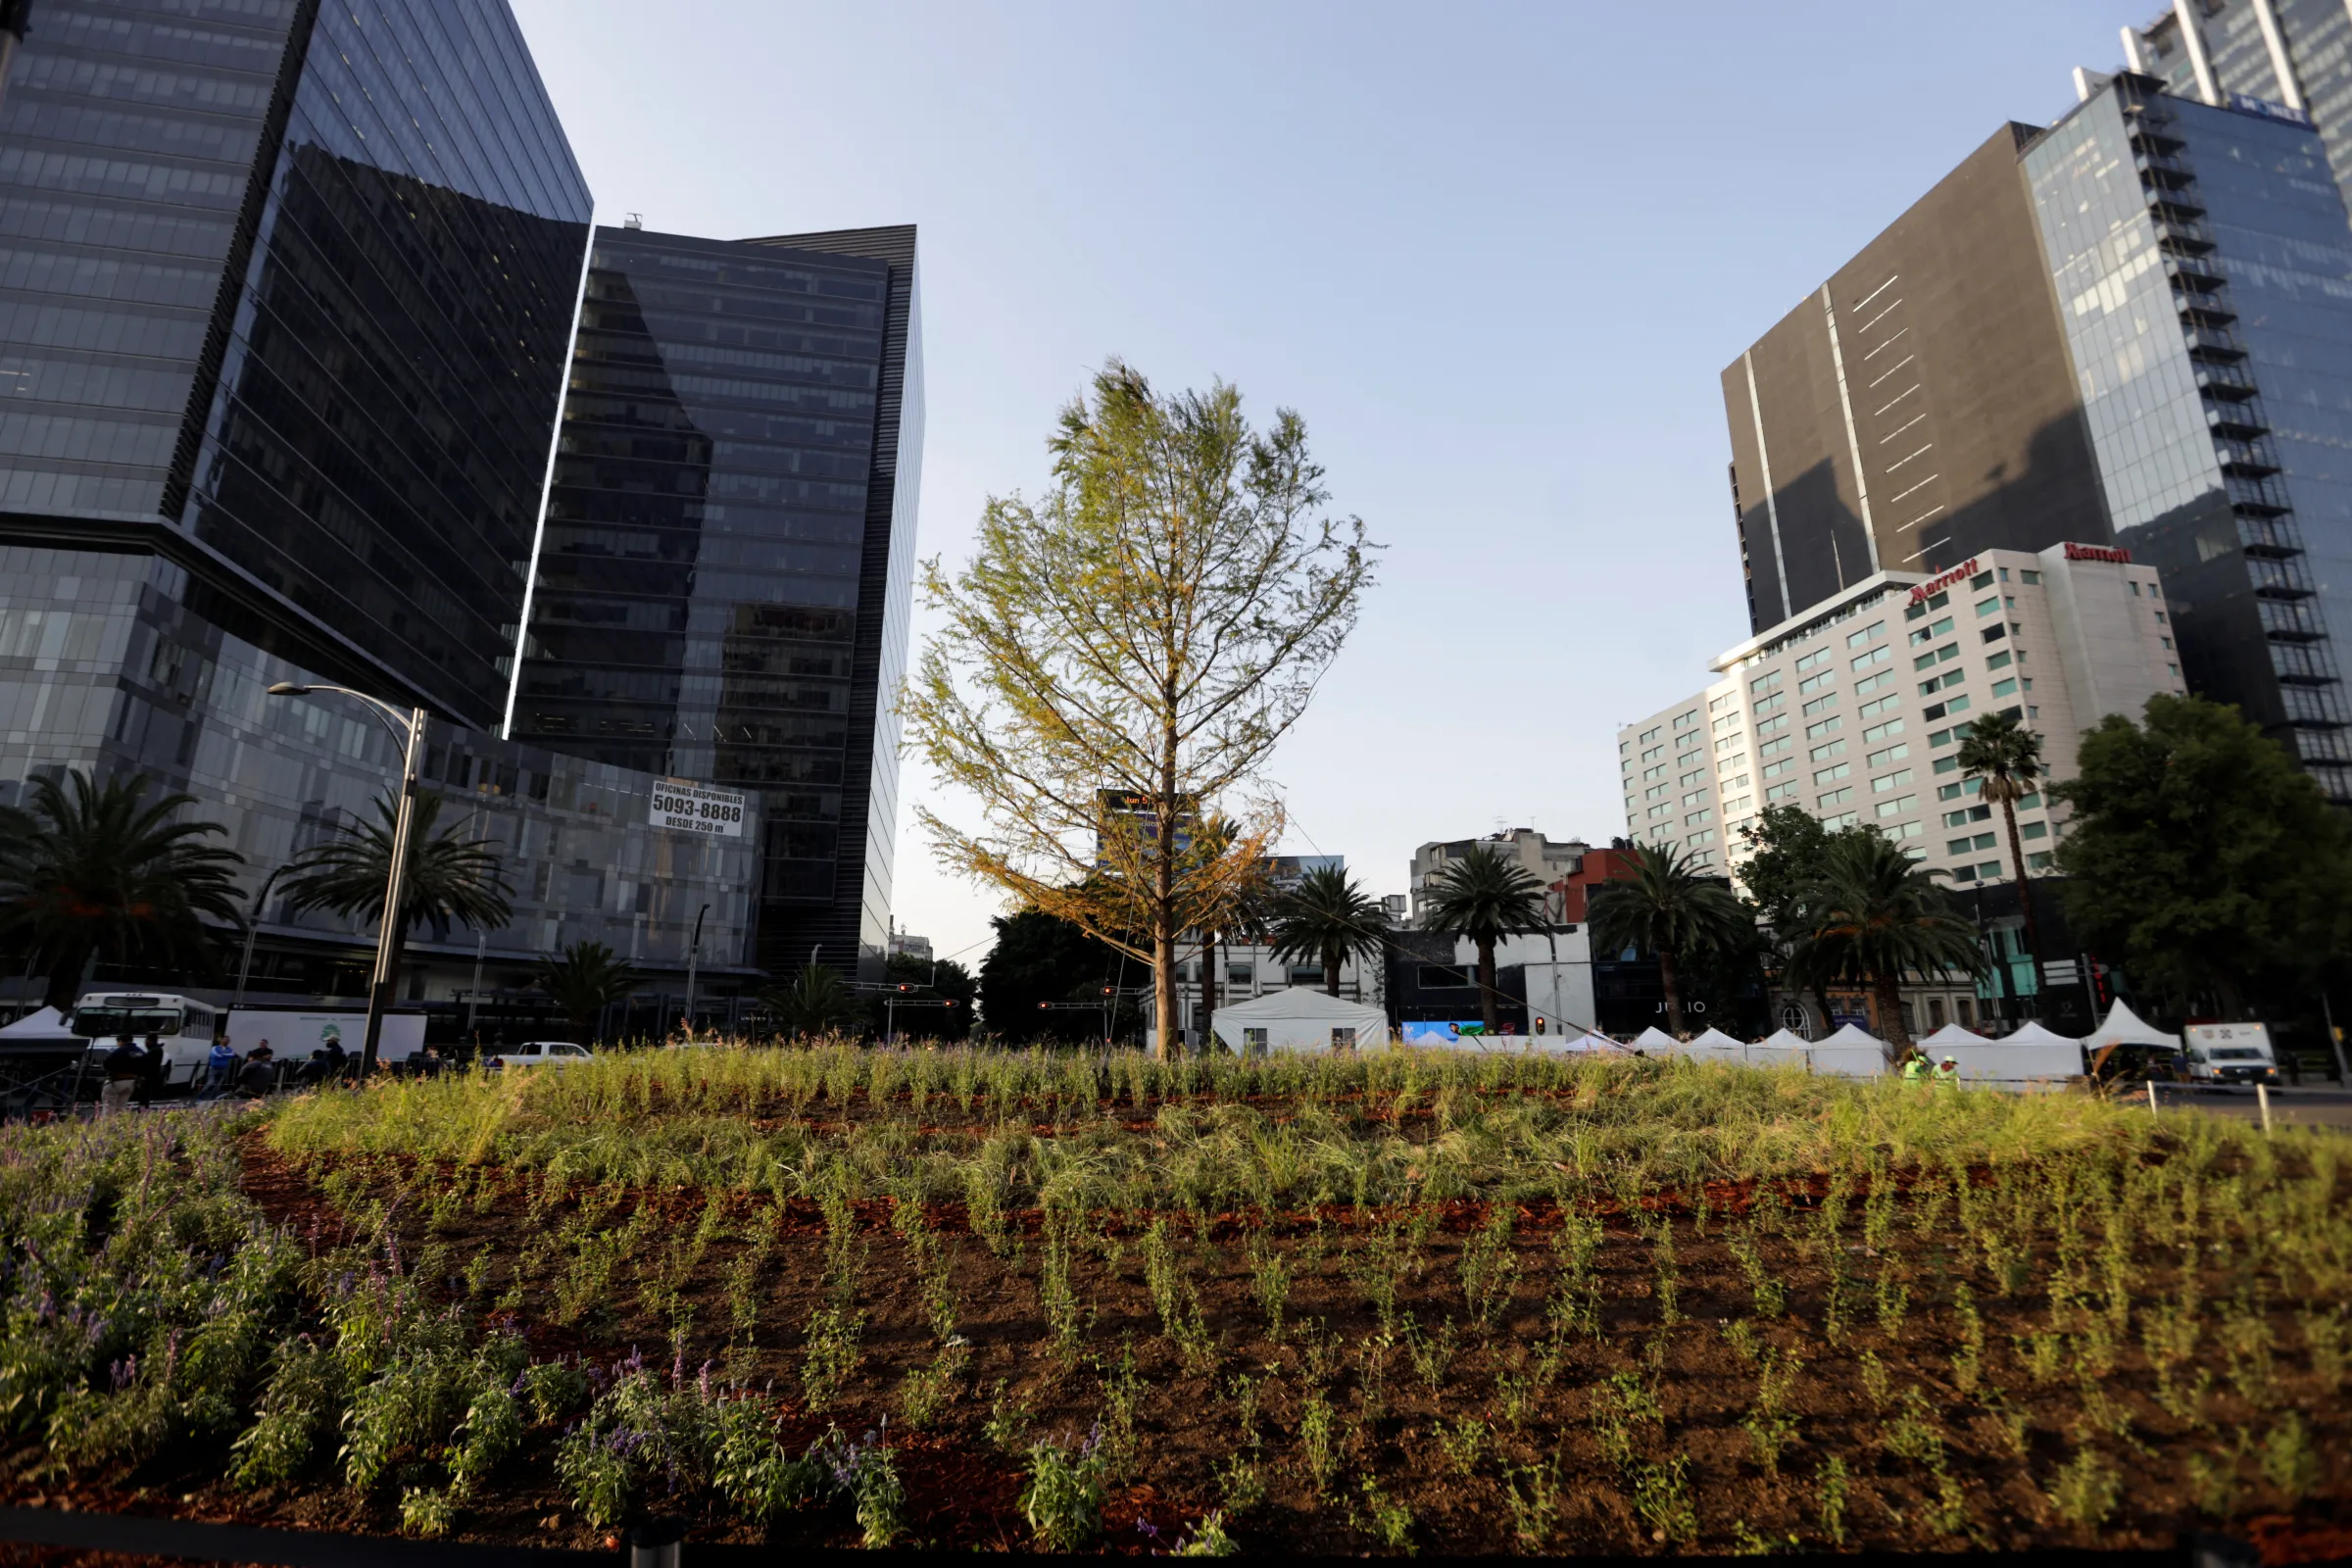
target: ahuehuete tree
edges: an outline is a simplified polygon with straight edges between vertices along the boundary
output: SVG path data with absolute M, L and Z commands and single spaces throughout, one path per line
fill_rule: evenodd
M 2266 979 L 2302 987 L 2352 949 L 2352 829 L 2286 751 L 2230 707 L 2195 698 L 2158 694 L 2146 703 L 2140 722 L 2111 714 L 2082 738 L 2076 777 L 2052 787 L 2049 794 L 2074 813 L 2057 853 L 2074 932 L 2088 950 L 2121 960 L 2132 981 L 2184 1008 L 2209 998 L 2229 1019 L 2246 1016 L 2248 985 Z
M 420 925 L 444 937 L 454 922 L 481 931 L 500 930 L 510 918 L 512 892 L 493 842 L 438 823 L 446 798 L 437 792 L 421 791 L 416 796 L 403 887 L 401 918 L 394 924 L 389 969 L 395 996 L 410 932 Z M 345 822 L 336 835 L 291 862 L 282 885 L 290 910 L 322 908 L 371 921 L 382 920 L 395 836 L 396 801 L 389 791 L 375 802 L 375 819 Z
M 2002 710 L 1977 720 L 1954 754 L 1964 778 L 1979 781 L 1981 799 L 2001 808 L 2011 853 L 2029 955 L 2039 977 L 2042 958 L 2037 926 L 2029 888 L 2029 872 L 2016 816 L 2017 804 L 2039 789 L 2043 769 L 2039 736 L 2024 726 L 2015 710 Z
M 1487 844 L 1475 844 L 1429 878 L 1423 923 L 1429 929 L 1464 937 L 1475 945 L 1483 1023 L 1490 1036 L 1499 1031 L 1495 947 L 1502 938 L 1515 934 L 1544 932 L 1548 926 L 1543 884 L 1522 865 Z
M 1677 962 L 1680 957 L 1703 950 L 1729 949 L 1753 932 L 1753 916 L 1723 878 L 1700 871 L 1670 846 L 1635 846 L 1627 857 L 1632 875 L 1612 879 L 1592 891 L 1589 919 L 1599 946 L 1614 951 L 1630 946 L 1650 951 L 1658 960 L 1670 1034 L 1681 1035 L 1683 1028 L 1683 1007 Z
M 1342 868 L 1327 866 L 1308 871 L 1274 905 L 1272 956 L 1282 959 L 1310 959 L 1322 966 L 1328 995 L 1340 995 L 1340 968 L 1347 957 L 1378 956 L 1386 940 L 1387 916 L 1379 900 L 1365 893 Z
M 1250 427 L 1233 387 L 1162 396 L 1136 370 L 1112 361 L 1063 413 L 1052 441 L 1054 487 L 1034 503 L 1015 495 L 986 505 L 973 560 L 952 576 L 936 558 L 924 565 L 925 596 L 945 623 L 928 644 L 900 708 L 915 744 L 938 776 L 979 800 L 981 823 L 967 830 L 918 807 L 943 865 L 999 887 L 1020 904 L 1060 916 L 1152 967 L 1162 1054 L 1175 1051 L 1177 937 L 1250 876 L 1284 820 L 1259 772 L 1274 745 L 1296 723 L 1355 622 L 1373 550 L 1359 520 L 1332 517 L 1300 416 L 1283 409 L 1262 433 Z M 1215 856 L 1191 853 L 1200 826 L 1221 813 L 1234 828 Z
M 212 950 L 204 916 L 235 929 L 245 924 L 232 872 L 243 857 L 202 840 L 225 832 L 219 824 L 177 816 L 199 803 L 187 794 L 166 794 L 149 802 L 144 775 L 98 782 L 77 770 L 62 781 L 44 774 L 32 780 L 29 809 L 0 814 L 0 937 L 26 947 L 28 963 L 47 977 L 45 1004 L 70 1011 L 91 960 L 179 962 L 201 959 Z
M 1835 839 L 1827 845 L 1819 877 L 1801 899 L 1805 928 L 1794 946 L 1790 969 L 1801 983 L 1857 982 L 1871 991 L 1881 1027 L 1899 1058 L 1909 1054 L 1913 1044 L 1901 1004 L 1900 986 L 1906 973 L 1975 975 L 1984 962 L 1974 925 L 1951 909 L 1947 894 L 1893 844 L 1874 831 Z

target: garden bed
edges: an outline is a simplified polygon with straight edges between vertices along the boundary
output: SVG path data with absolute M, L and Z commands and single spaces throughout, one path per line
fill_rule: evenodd
M 317 1093 L 242 1119 L 192 1112 L 5 1136 L 12 1339 L 0 1397 L 18 1401 L 8 1498 L 486 1541 L 591 1546 L 641 1508 L 683 1515 L 698 1539 L 1024 1549 L 1044 1540 L 1138 1552 L 1233 1543 L 1259 1550 L 1512 1552 L 2158 1545 L 2216 1524 L 2255 1536 L 2277 1562 L 2340 1552 L 2352 1511 L 2352 1418 L 2345 1410 L 2352 1248 L 2337 1143 L 2067 1096 L 2012 1097 L 1693 1064 L 1390 1055 L 1258 1064 L 835 1050 L 652 1054 L 555 1073 Z

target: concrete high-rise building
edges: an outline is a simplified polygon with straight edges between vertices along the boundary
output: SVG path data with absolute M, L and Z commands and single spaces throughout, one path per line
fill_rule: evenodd
M 2111 713 L 2136 714 L 2151 695 L 2184 691 L 2172 611 L 2155 570 L 2109 546 L 2063 544 L 2036 554 L 1991 550 L 1940 575 L 1886 571 L 1729 650 L 1713 662 L 1720 679 L 1690 697 L 1619 731 L 1618 750 L 1630 836 L 1642 844 L 1673 847 L 1706 869 L 1735 872 L 1746 853 L 1740 830 L 1768 807 L 1795 806 L 1835 828 L 1871 825 L 1960 886 L 2013 876 L 1996 815 L 1958 771 L 1957 746 L 1980 715 L 2007 710 L 2039 735 L 2049 777 L 2071 777 L 2082 732 Z M 2018 805 L 2029 872 L 2048 869 L 2062 817 L 2036 794 Z
M 758 960 L 774 971 L 820 959 L 878 978 L 888 951 L 899 739 L 890 704 L 905 668 L 922 428 L 921 363 L 914 229 L 906 226 L 726 242 L 609 226 L 596 230 L 511 722 L 516 739 L 605 762 L 764 796 Z
M 2319 137 L 2297 110 L 2250 101 L 2220 107 L 2167 93 L 2148 76 L 2081 77 L 2083 102 L 2049 129 L 2008 125 L 1724 372 L 1725 395 L 1753 631 L 1803 617 L 1882 571 L 1938 573 L 1994 550 L 2039 553 L 2061 543 L 2121 548 L 2161 570 L 2190 689 L 2236 705 L 2300 757 L 2333 798 L 2352 802 L 2352 759 L 2335 647 L 2352 623 L 2352 230 Z

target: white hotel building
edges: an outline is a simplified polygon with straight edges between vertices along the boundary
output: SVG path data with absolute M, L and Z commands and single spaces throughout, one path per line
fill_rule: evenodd
M 2010 710 L 2041 737 L 2046 778 L 2072 777 L 2081 733 L 2111 712 L 2136 717 L 2150 695 L 2185 691 L 2156 570 L 2112 548 L 2067 544 L 2038 553 L 1991 550 L 1939 576 L 1886 570 L 1736 647 L 1713 662 L 1721 678 L 1698 694 L 1620 731 L 1618 747 L 1631 839 L 1680 848 L 1702 864 L 1735 872 L 1746 850 L 1739 830 L 1767 806 L 1796 805 L 1833 827 L 1869 823 L 1961 886 L 2012 876 L 2001 819 L 1958 770 L 1955 752 L 1974 715 Z M 2062 820 L 2037 792 L 2017 810 L 2030 869 L 2047 869 Z

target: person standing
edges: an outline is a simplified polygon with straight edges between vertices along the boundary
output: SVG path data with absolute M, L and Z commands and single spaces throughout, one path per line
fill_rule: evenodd
M 1936 1084 L 1957 1088 L 1959 1081 L 1959 1070 L 1956 1058 L 1947 1054 L 1934 1069 L 1933 1077 Z
M 1910 1084 L 1920 1083 L 1926 1078 L 1928 1070 L 1928 1061 L 1924 1054 L 1915 1050 L 1905 1058 L 1902 1070 L 1902 1076 L 1905 1083 Z
M 277 1075 L 272 1051 L 265 1039 L 247 1057 L 238 1075 L 237 1085 L 240 1093 L 250 1099 L 264 1098 L 274 1090 Z
M 100 1115 L 111 1115 L 126 1109 L 146 1076 L 145 1056 L 133 1037 L 124 1033 L 105 1058 L 102 1070 L 105 1081 L 100 1096 Z
M 216 1039 L 207 1058 L 207 1082 L 205 1098 L 218 1100 L 228 1092 L 236 1074 L 239 1058 L 224 1037 Z
M 160 1033 L 151 1031 L 146 1040 L 144 1072 L 137 1091 L 137 1102 L 143 1107 L 150 1106 L 157 1093 L 169 1083 L 169 1061 Z

